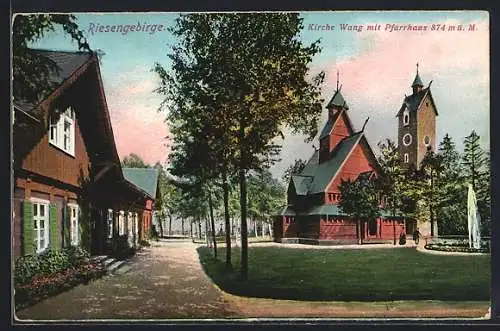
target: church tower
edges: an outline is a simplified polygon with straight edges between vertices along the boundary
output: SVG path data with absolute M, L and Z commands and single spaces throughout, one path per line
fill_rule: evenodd
M 436 117 L 438 114 L 436 106 L 432 96 L 430 88 L 432 80 L 425 89 L 419 73 L 418 63 L 417 68 L 416 75 L 411 86 L 412 90 L 412 94 L 404 97 L 403 103 L 396 116 L 398 120 L 398 142 L 397 140 L 398 149 L 404 165 L 407 169 L 412 167 L 418 169 L 421 162 L 428 150 L 436 151 Z
M 333 96 L 325 108 L 328 110 L 328 119 L 320 134 L 319 140 L 320 144 L 319 153 L 319 164 L 329 160 L 332 152 L 339 143 L 345 138 L 350 136 L 354 133 L 352 125 L 347 112 L 349 108 L 341 92 L 342 86 L 339 87 L 339 74 L 337 71 L 337 87 Z

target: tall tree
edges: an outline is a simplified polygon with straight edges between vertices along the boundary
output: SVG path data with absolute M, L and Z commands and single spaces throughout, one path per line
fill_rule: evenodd
M 36 42 L 45 36 L 47 33 L 54 32 L 56 27 L 61 27 L 70 38 L 77 43 L 78 50 L 82 50 L 92 52 L 82 32 L 78 26 L 76 17 L 73 15 L 59 14 L 19 14 L 14 17 L 12 35 L 12 50 L 13 54 L 12 58 L 13 70 L 13 95 L 15 100 L 24 100 L 30 102 L 36 102 L 47 96 L 55 87 L 55 83 L 50 79 L 52 72 L 58 72 L 58 68 L 55 62 L 47 58 L 40 55 L 29 48 L 30 43 Z
M 466 182 L 472 185 L 474 190 L 476 193 L 478 208 L 481 218 L 486 221 L 490 219 L 491 207 L 490 166 L 489 158 L 481 147 L 479 142 L 481 137 L 473 130 L 464 140 L 464 152 L 462 156 L 462 164 L 464 168 L 464 177 Z
M 421 161 L 420 169 L 421 181 L 421 198 L 427 208 L 428 208 L 431 226 L 431 236 L 436 236 L 436 216 L 440 206 L 443 204 L 444 195 L 442 181 L 442 175 L 443 169 L 442 160 L 442 156 L 434 153 L 433 151 L 429 150 Z
M 341 194 L 341 199 L 339 203 L 339 208 L 356 222 L 356 230 L 359 244 L 362 244 L 362 231 L 361 222 L 375 220 L 380 214 L 379 208 L 378 193 L 376 181 L 367 176 L 361 175 L 355 180 L 342 180 L 339 187 Z
M 441 177 L 439 182 L 440 192 L 444 195 L 439 198 L 440 203 L 439 208 L 436 214 L 439 228 L 442 234 L 466 234 L 467 214 L 466 215 L 467 206 L 467 186 L 462 177 L 462 166 L 460 160 L 460 155 L 456 149 L 455 144 L 450 136 L 446 134 L 440 143 L 438 149 L 438 153 L 441 157 L 442 166 Z
M 150 166 L 138 155 L 134 153 L 130 153 L 129 155 L 124 157 L 121 163 L 122 163 L 122 167 L 133 168 L 149 168 Z
M 462 159 L 462 163 L 464 167 L 464 174 L 465 178 L 473 187 L 474 191 L 477 191 L 479 184 L 484 180 L 486 161 L 486 159 L 483 151 L 479 144 L 480 136 L 473 130 L 464 140 L 464 151 Z
M 272 174 L 267 170 L 259 172 L 251 172 L 249 176 L 249 183 L 248 187 L 249 195 L 249 213 L 254 222 L 260 221 L 262 228 L 265 222 L 267 224 L 271 222 L 270 217 L 286 202 L 285 189 L 277 179 L 273 178 Z
M 307 133 L 312 140 L 317 131 L 317 124 L 321 109 L 320 91 L 319 86 L 323 79 L 322 75 L 308 79 L 308 68 L 313 56 L 319 52 L 319 41 L 305 47 L 297 37 L 303 27 L 301 18 L 295 13 L 253 14 L 197 14 L 181 15 L 173 32 L 181 39 L 171 55 L 176 73 L 172 78 L 159 65 L 155 67 L 163 82 L 159 91 L 167 94 L 166 103 L 175 104 L 175 111 L 183 114 L 177 119 L 181 122 L 190 119 L 193 133 L 202 125 L 210 124 L 220 135 L 212 135 L 224 143 L 213 145 L 211 151 L 229 149 L 227 160 L 231 163 L 229 170 L 237 170 L 240 189 L 242 257 L 241 262 L 242 277 L 247 277 L 248 271 L 247 228 L 247 171 L 261 169 L 275 162 L 280 146 L 274 143 L 276 137 L 281 136 L 281 125 L 288 125 L 296 132 Z M 213 153 L 217 160 L 221 153 Z M 218 172 L 227 174 L 226 169 Z
M 409 198 L 406 194 L 405 185 L 406 178 L 401 163 L 401 158 L 396 145 L 391 139 L 387 139 L 378 143 L 380 154 L 378 158 L 378 162 L 382 168 L 383 172 L 377 180 L 379 190 L 384 198 L 383 208 L 389 211 L 392 216 L 401 215 L 404 211 L 405 198 Z M 395 246 L 397 240 L 396 235 L 395 222 L 393 222 L 393 230 L 394 234 L 393 243 Z

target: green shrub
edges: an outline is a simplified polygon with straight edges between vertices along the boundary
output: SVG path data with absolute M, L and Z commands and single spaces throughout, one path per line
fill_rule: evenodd
M 80 247 L 74 247 L 73 246 L 57 251 L 48 250 L 38 255 L 28 255 L 17 258 L 15 262 L 15 283 L 20 285 L 23 284 L 28 284 L 35 277 L 52 275 L 67 269 L 73 266 L 85 265 L 89 263 L 90 259 L 89 253 Z
M 123 236 L 114 237 L 112 241 L 112 246 L 111 255 L 116 258 L 119 259 L 123 259 L 131 256 L 135 253 L 135 249 L 129 246 L 128 237 L 127 235 L 121 235 Z
M 40 260 L 38 256 L 34 255 L 28 255 L 26 256 L 22 256 L 16 259 L 15 264 L 14 276 L 15 284 L 26 284 L 30 282 L 36 276 L 41 274 L 40 269 Z
M 75 266 L 87 264 L 90 262 L 90 254 L 80 246 L 71 246 L 67 248 L 66 249 L 71 265 Z

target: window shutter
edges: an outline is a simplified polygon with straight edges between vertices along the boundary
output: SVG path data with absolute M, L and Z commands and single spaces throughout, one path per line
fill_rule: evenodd
M 64 247 L 68 247 L 71 245 L 70 238 L 70 212 L 69 207 L 70 206 L 66 205 L 63 209 L 63 229 L 64 237 L 63 239 Z
M 78 246 L 82 246 L 82 233 L 83 229 L 82 220 L 83 215 L 82 214 L 82 210 L 79 205 L 77 209 L 78 213 L 78 225 L 77 238 Z
M 51 250 L 56 251 L 58 247 L 57 246 L 57 211 L 56 204 L 50 204 L 49 209 L 49 224 L 50 222 L 49 231 L 49 237 Z
M 33 217 L 33 204 L 29 201 L 24 200 L 23 205 L 23 222 L 22 235 L 23 255 L 33 255 L 35 252 L 34 232 Z

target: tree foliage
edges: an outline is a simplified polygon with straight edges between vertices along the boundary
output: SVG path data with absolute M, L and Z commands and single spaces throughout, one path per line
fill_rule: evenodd
M 36 42 L 45 36 L 47 33 L 54 32 L 57 26 L 62 27 L 63 31 L 68 35 L 77 43 L 78 50 L 82 50 L 92 52 L 82 32 L 78 26 L 76 17 L 73 15 L 59 14 L 31 14 L 29 15 L 16 15 L 13 22 L 12 41 L 13 89 L 13 95 L 15 100 L 21 100 L 29 102 L 36 102 L 47 96 L 55 88 L 54 83 L 50 79 L 51 74 L 58 71 L 57 65 L 51 60 L 45 57 L 40 56 L 29 47 L 30 43 Z
M 361 175 L 355 180 L 342 180 L 339 187 L 341 194 L 341 199 L 339 203 L 339 206 L 342 211 L 356 221 L 357 235 L 360 244 L 362 241 L 362 236 L 361 221 L 369 221 L 377 218 L 380 214 L 378 192 L 376 182 L 368 176 Z
M 287 125 L 295 132 L 306 133 L 311 139 L 315 136 L 321 111 L 320 86 L 324 75 L 309 77 L 309 66 L 313 56 L 320 51 L 319 40 L 306 47 L 298 36 L 303 27 L 301 18 L 295 13 L 215 13 L 180 15 L 171 31 L 179 40 L 169 55 L 172 65 L 172 74 L 157 63 L 154 69 L 161 81 L 157 92 L 166 95 L 161 109 L 169 108 L 168 120 L 174 137 L 173 158 L 179 164 L 185 163 L 186 169 L 199 169 L 198 174 L 209 181 L 220 175 L 226 191 L 232 175 L 237 174 L 239 179 L 240 193 L 242 248 L 241 270 L 243 277 L 247 276 L 247 193 L 246 180 L 248 170 L 262 170 L 276 161 L 280 150 L 275 138 L 282 136 L 282 126 Z M 197 162 L 184 162 L 195 159 L 189 155 L 197 155 Z
M 148 168 L 151 166 L 145 162 L 140 156 L 134 153 L 132 153 L 127 156 L 124 157 L 121 163 L 122 163 L 122 167 L 131 168 Z
M 293 164 L 292 164 L 286 169 L 285 170 L 282 176 L 282 181 L 287 184 L 290 180 L 292 175 L 300 173 L 305 167 L 307 162 L 301 159 L 296 159 Z

